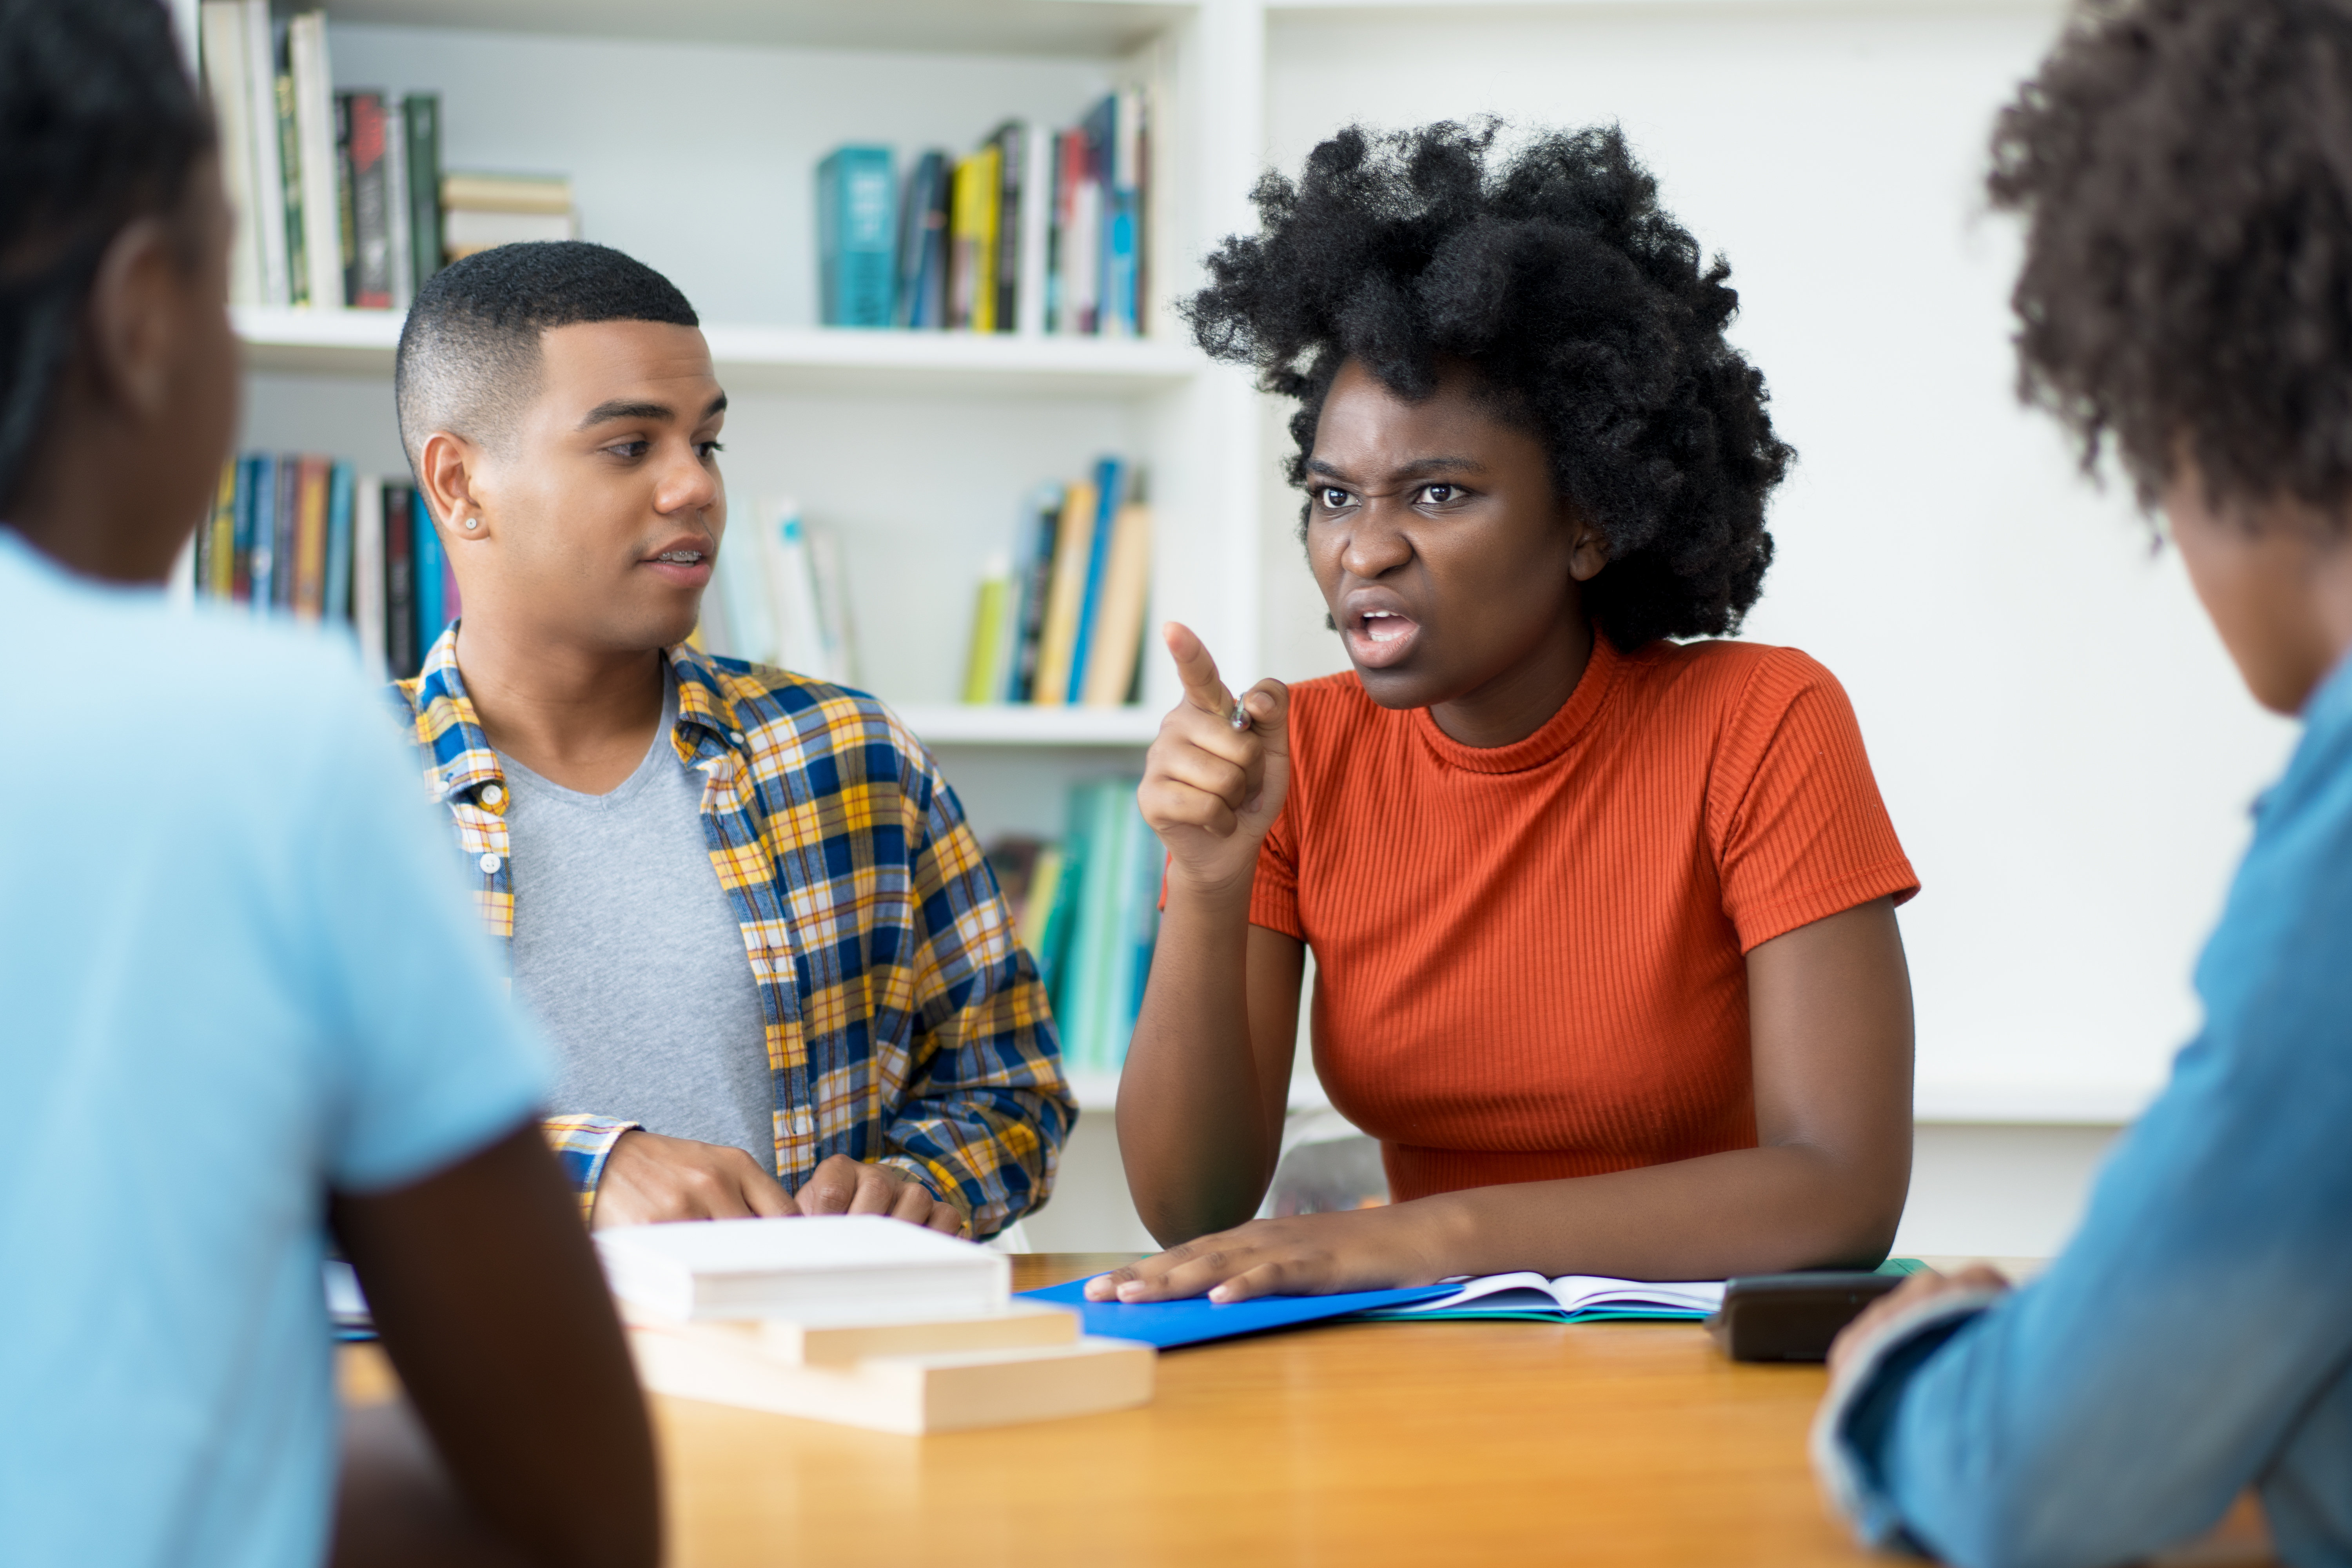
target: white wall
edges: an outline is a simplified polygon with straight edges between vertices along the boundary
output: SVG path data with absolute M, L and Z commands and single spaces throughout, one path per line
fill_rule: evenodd
M 1972 5 L 1819 6 L 1648 4 L 1602 7 L 1292 10 L 1270 17 L 1267 133 L 1273 162 L 1294 173 L 1312 143 L 1350 120 L 1390 128 L 1494 111 L 1528 125 L 1620 121 L 1703 247 L 1728 254 L 1744 308 L 1734 335 L 1769 376 L 1778 425 L 1801 456 L 1771 515 L 1780 553 L 1747 635 L 1805 647 L 1835 669 L 1853 695 L 1890 809 L 1926 887 L 1903 917 L 1917 993 L 1923 1114 L 2098 1121 L 2136 1110 L 2195 1021 L 2185 977 L 2245 836 L 2245 806 L 2281 763 L 2291 731 L 2247 700 L 2168 555 L 2155 557 L 2125 495 L 2080 483 L 2054 428 L 2014 405 L 2005 304 L 2017 244 L 2010 224 L 1982 215 L 1979 184 L 1991 116 L 2056 34 L 2055 9 Z M 1296 502 L 1270 497 L 1265 516 L 1267 672 L 1295 679 L 1342 665 L 1287 532 Z

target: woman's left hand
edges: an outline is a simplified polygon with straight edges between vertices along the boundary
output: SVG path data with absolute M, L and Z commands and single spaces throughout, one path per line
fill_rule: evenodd
M 1214 1302 L 1230 1303 L 1272 1294 L 1311 1295 L 1428 1284 L 1458 1271 L 1443 1268 L 1430 1235 L 1432 1214 L 1423 1205 L 1405 1204 L 1367 1209 L 1255 1220 L 1230 1230 L 1209 1234 L 1087 1282 L 1087 1300 L 1138 1304 L 1207 1295 Z

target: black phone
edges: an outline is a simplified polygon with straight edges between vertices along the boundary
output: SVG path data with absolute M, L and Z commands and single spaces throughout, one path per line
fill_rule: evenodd
M 1706 1321 L 1706 1329 L 1730 1359 L 1748 1362 L 1770 1361 L 1818 1362 L 1823 1360 L 1835 1335 L 1874 1300 L 1899 1286 L 1906 1275 L 1821 1270 L 1728 1279 L 1721 1308 Z

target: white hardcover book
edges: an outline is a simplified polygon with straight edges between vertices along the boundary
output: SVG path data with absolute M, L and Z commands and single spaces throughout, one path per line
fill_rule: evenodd
M 390 255 L 390 299 L 392 310 L 404 313 L 414 300 L 415 287 L 411 198 L 404 110 L 396 95 L 386 93 L 383 107 L 385 193 L 387 206 L 387 234 Z
M 451 208 L 444 214 L 444 237 L 447 250 L 460 256 L 506 244 L 577 238 L 576 215 L 570 213 L 553 214 Z
M 1097 334 L 1102 329 L 1103 189 L 1098 181 L 1089 176 L 1079 183 L 1073 200 L 1072 223 L 1063 240 L 1066 269 L 1066 331 Z
M 1027 335 L 1042 335 L 1045 330 L 1048 265 L 1054 199 L 1054 134 L 1047 126 L 1032 121 L 1025 128 L 1024 165 L 1021 186 L 1019 272 L 1017 289 L 1017 332 Z
M 976 1428 L 1130 1408 L 1149 1403 L 1153 1391 L 1157 1355 L 1150 1345 L 1085 1336 L 1065 1344 L 866 1357 L 845 1366 L 793 1365 L 705 1338 L 660 1327 L 635 1327 L 628 1334 L 644 1386 L 656 1393 L 911 1436 Z
M 276 88 L 276 57 L 268 0 L 243 0 L 247 88 L 248 91 L 253 211 L 257 226 L 263 305 L 288 307 L 292 298 L 285 202 L 285 172 L 281 161 Z
M 353 532 L 352 612 L 353 632 L 371 679 L 380 684 L 390 679 L 386 644 L 385 557 L 383 477 L 362 474 L 355 479 L 352 521 Z
M 850 611 L 844 558 L 837 534 L 821 528 L 803 528 L 811 567 L 821 637 L 825 659 L 824 679 L 838 684 L 856 685 L 858 678 L 854 620 Z
M 807 1322 L 786 1318 L 677 1323 L 622 1301 L 621 1310 L 625 1321 L 705 1339 L 738 1352 L 761 1355 L 790 1365 L 846 1366 L 871 1356 L 923 1354 L 1069 1344 L 1080 1337 L 1081 1317 L 1076 1311 L 1047 1303 L 1014 1299 L 1000 1309 L 975 1314 L 929 1315 L 899 1321 L 849 1323 Z
M 251 307 L 264 302 L 259 245 L 260 219 L 253 191 L 254 174 L 250 121 L 251 97 L 247 79 L 247 60 L 244 37 L 245 15 L 240 0 L 204 0 L 200 13 L 201 54 L 204 79 L 215 118 L 219 144 L 218 162 L 234 223 L 230 265 L 230 303 Z
M 821 681 L 833 679 L 818 601 L 814 566 L 796 507 L 782 508 L 764 534 L 766 573 L 776 647 L 776 663 L 783 668 Z
M 810 1323 L 866 1323 L 1001 1310 L 1010 1300 L 1010 1260 L 981 1246 L 882 1215 L 839 1215 L 685 1222 L 607 1229 L 595 1237 L 613 1291 L 639 1309 L 678 1321 L 784 1316 Z
M 314 309 L 336 309 L 346 304 L 341 184 L 331 71 L 328 54 L 324 12 L 297 14 L 289 22 L 289 58 L 300 158 L 305 249 L 310 305 Z
M 772 611 L 766 589 L 766 564 L 761 529 L 748 521 L 735 535 L 737 542 L 730 547 L 722 536 L 714 570 L 715 586 L 725 611 L 729 646 L 727 652 L 753 664 L 776 666 L 778 658 Z

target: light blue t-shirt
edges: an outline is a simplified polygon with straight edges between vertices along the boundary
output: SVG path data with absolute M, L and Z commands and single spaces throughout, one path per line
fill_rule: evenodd
M 545 1055 L 504 995 L 485 942 L 446 868 L 429 808 L 354 661 L 312 637 L 267 629 L 238 615 L 171 612 L 156 592 L 107 589 L 67 576 L 9 531 L 0 532 L 0 1558 L 27 1563 L 308 1568 L 324 1554 L 337 1447 L 330 1337 L 320 1282 L 326 1193 L 404 1185 L 476 1152 L 532 1114 L 546 1084 Z

